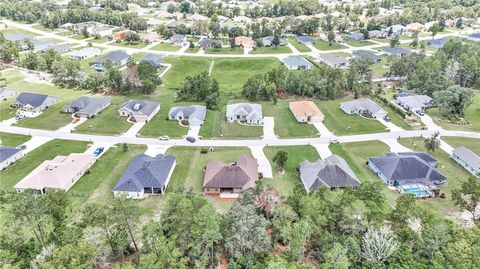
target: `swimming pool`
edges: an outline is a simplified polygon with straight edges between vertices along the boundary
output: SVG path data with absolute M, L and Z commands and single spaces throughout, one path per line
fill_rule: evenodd
M 413 194 L 418 197 L 421 197 L 430 196 L 430 193 L 426 190 L 419 188 L 407 188 L 403 189 L 404 192 Z

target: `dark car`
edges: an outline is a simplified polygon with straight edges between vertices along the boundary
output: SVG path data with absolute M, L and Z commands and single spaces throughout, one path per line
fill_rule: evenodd
M 197 140 L 193 137 L 189 136 L 185 138 L 187 139 L 186 140 L 192 143 L 193 143 Z

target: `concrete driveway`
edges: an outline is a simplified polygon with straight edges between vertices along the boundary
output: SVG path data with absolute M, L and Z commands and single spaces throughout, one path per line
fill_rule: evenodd
M 454 148 L 448 144 L 444 141 L 440 139 L 440 148 L 451 156 L 453 152 Z
M 329 146 L 329 144 L 312 144 L 312 145 L 317 151 L 321 159 L 325 160 L 325 159 L 334 154 L 330 151 Z
M 331 137 L 335 136 L 334 134 L 329 131 L 326 127 L 323 122 L 316 122 L 312 124 L 317 128 L 317 129 L 322 137 Z
M 389 146 L 391 152 L 411 152 L 412 150 L 400 144 L 397 140 L 398 139 L 383 139 L 379 141 L 381 141 Z
M 274 117 L 264 117 L 263 122 L 263 139 L 277 139 L 277 137 L 274 132 Z
M 147 149 L 144 154 L 154 157 L 159 154 L 165 154 L 166 152 L 171 146 L 169 145 L 162 146 L 158 145 L 147 145 Z
M 187 136 L 191 136 L 195 138 L 199 138 L 198 137 L 200 130 L 201 126 L 189 126 L 189 130 L 188 131 Z
M 263 146 L 249 146 L 250 149 L 254 158 L 257 159 L 259 172 L 261 172 L 262 173 L 264 178 L 273 178 L 272 166 L 264 153 L 263 148 Z
M 34 150 L 44 144 L 54 139 L 53 138 L 36 136 L 35 137 L 34 135 L 31 139 L 23 144 L 21 144 L 27 147 L 25 148 L 27 149 L 23 150 L 24 155 Z
M 436 124 L 435 124 L 433 120 L 430 116 L 426 114 L 422 116 L 416 114 L 421 120 L 427 128 L 429 130 L 442 130 L 442 128 Z
M 403 131 L 404 129 L 397 126 L 390 121 L 391 122 L 386 122 L 385 120 L 381 119 L 377 119 L 378 121 L 388 128 L 390 132 L 394 132 Z
M 122 137 L 136 137 L 137 134 L 140 130 L 146 123 L 144 122 L 136 122 L 138 123 L 134 123 L 123 135 L 122 133 Z
M 59 128 L 58 130 L 59 132 L 63 132 L 70 133 L 74 128 L 83 123 L 88 119 L 84 118 L 80 118 L 77 122 L 73 123 L 72 122 L 63 127 Z
M 95 150 L 100 147 L 103 147 L 104 149 L 104 151 L 100 154 L 97 156 L 95 156 L 96 159 L 100 158 L 106 151 L 114 145 L 113 143 L 103 142 L 95 142 L 83 153 L 87 154 L 91 154 L 93 155 Z

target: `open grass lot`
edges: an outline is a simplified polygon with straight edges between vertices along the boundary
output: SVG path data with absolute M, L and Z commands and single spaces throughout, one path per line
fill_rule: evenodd
M 376 43 L 366 40 L 363 40 L 361 41 L 347 41 L 346 43 L 351 46 L 357 47 L 368 46 L 376 44 Z
M 274 170 L 274 179 L 263 179 L 266 183 L 274 187 L 279 191 L 282 196 L 288 196 L 292 191 L 294 187 L 298 184 L 302 184 L 299 173 L 296 169 L 299 167 L 300 162 L 305 161 L 303 160 L 315 161 L 320 158 L 317 152 L 314 147 L 305 145 L 306 146 L 287 146 L 265 147 L 264 152 L 269 160 Z M 288 152 L 288 159 L 284 169 L 286 173 L 281 174 L 276 167 L 272 160 L 276 153 L 281 150 Z
M 35 29 L 48 32 L 52 32 L 53 30 L 44 26 L 40 24 L 36 24 L 38 25 L 33 25 L 32 28 Z
M 347 48 L 347 47 L 343 45 L 336 42 L 332 42 L 332 45 L 330 46 L 329 42 L 318 39 L 316 39 L 315 42 L 314 47 L 322 51 L 335 50 L 339 49 L 343 49 Z
M 290 53 L 292 52 L 290 48 L 287 46 L 281 46 L 275 47 L 271 46 L 273 47 L 260 47 L 255 49 L 250 53 L 253 54 L 275 54 L 286 53 Z
M 0 133 L 0 145 L 5 146 L 16 147 L 26 142 L 31 139 L 31 136 L 22 135 L 18 134 L 2 133 Z
M 463 146 L 469 149 L 473 152 L 480 156 L 480 139 L 463 137 L 455 137 L 443 136 L 442 139 L 444 141 L 448 144 L 454 148 L 456 148 L 460 146 Z
M 90 170 L 90 174 L 85 174 L 68 192 L 72 197 L 72 207 L 76 209 L 80 208 L 84 203 L 89 202 L 102 203 L 106 204 L 112 201 L 113 197 L 112 189 L 118 181 L 132 159 L 136 155 L 142 153 L 146 150 L 146 147 L 142 145 L 128 145 L 128 151 L 124 153 L 121 145 L 116 145 L 104 153 Z
M 164 99 L 160 99 L 161 103 L 161 109 L 154 118 L 150 121 L 141 129 L 139 133 L 143 136 L 150 137 L 157 137 L 167 135 L 171 138 L 179 138 L 187 134 L 188 128 L 180 125 L 177 121 L 171 121 L 167 119 L 170 108 L 174 106 L 187 105 L 186 103 L 174 103 L 173 101 L 166 98 Z
M 441 192 L 446 194 L 446 199 L 435 199 L 419 200 L 421 205 L 443 215 L 450 216 L 459 210 L 453 203 L 451 199 L 451 191 L 460 187 L 461 183 L 467 179 L 470 175 L 469 173 L 452 160 L 447 153 L 439 149 L 431 155 L 438 160 L 438 168 L 447 178 L 447 184 L 441 187 Z M 416 137 L 414 142 L 413 138 L 403 138 L 399 140 L 399 143 L 409 148 L 414 149 L 413 143 L 416 143 L 416 151 L 426 151 L 423 140 L 424 139 Z
M 228 164 L 235 161 L 239 156 L 243 154 L 250 156 L 252 155 L 249 149 L 245 147 L 216 147 L 213 152 L 209 152 L 205 154 L 200 153 L 201 148 L 191 147 L 173 147 L 167 150 L 166 154 L 175 156 L 177 164 L 173 173 L 167 190 L 167 194 L 182 188 L 187 190 L 191 190 L 196 193 L 200 193 L 203 192 L 204 167 L 210 162 L 214 160 L 221 160 Z M 218 200 L 212 197 L 209 199 L 215 207 L 218 212 L 226 212 L 230 207 L 233 201 Z
M 335 100 L 333 101 L 316 101 L 317 105 L 325 116 L 324 124 L 329 130 L 337 135 L 367 134 L 370 133 L 386 132 L 385 126 L 381 124 L 381 123 L 374 119 L 367 119 L 357 115 L 349 115 L 343 112 L 340 108 L 340 103 L 348 100 Z
M 229 47 L 223 47 L 218 49 L 216 48 L 209 48 L 205 49 L 205 54 L 243 54 L 245 49 L 237 47 L 233 49 Z
M 300 52 L 310 52 L 311 50 L 305 45 L 304 44 L 297 41 L 296 38 L 290 38 L 286 40 L 288 41 L 287 42 L 291 44 Z
M 386 72 L 388 72 L 388 68 L 389 64 L 387 57 L 385 55 L 381 55 L 383 56 L 379 56 L 383 59 L 380 62 L 372 64 L 371 66 L 373 73 L 373 77 L 376 78 L 383 77 Z
M 168 72 L 165 75 L 163 79 L 164 82 L 161 87 L 169 89 L 173 89 L 180 86 L 184 81 L 187 76 L 193 76 L 200 73 L 204 71 L 208 71 L 211 63 L 211 59 L 202 57 L 165 57 L 165 62 L 172 64 L 172 66 Z
M 118 109 L 122 103 L 119 98 L 112 98 L 112 104 L 109 106 L 98 115 L 92 119 L 89 119 L 80 125 L 75 128 L 74 132 L 78 133 L 101 134 L 108 134 L 112 135 L 124 133 L 126 131 L 133 125 L 128 123 L 125 118 L 121 118 L 118 114 Z
M 15 96 L 13 97 L 6 99 L 8 100 L 2 101 L 0 103 L 0 121 L 2 121 L 15 117 L 16 113 L 16 109 L 11 108 L 10 105 L 14 102 L 16 97 Z
M 199 47 L 195 47 L 193 48 L 189 48 L 184 52 L 189 53 L 197 53 L 201 50 L 200 49 Z
M 117 43 L 113 43 L 113 45 L 120 47 L 133 48 L 142 49 L 140 48 L 144 48 L 149 44 L 142 42 L 136 43 L 132 43 L 123 41 L 124 42 Z
M 93 38 L 89 40 L 88 41 L 92 43 L 105 43 L 111 41 L 110 39 L 109 41 L 110 36 L 105 36 L 98 38 L 99 39 Z M 78 35 L 80 36 L 79 38 L 80 40 L 84 38 L 84 36 L 82 35 Z M 91 37 L 93 37 L 92 35 Z M 115 43 L 114 45 L 116 45 Z
M 69 101 L 65 101 L 63 102 L 59 102 L 46 109 L 39 115 L 35 117 L 31 118 L 25 117 L 13 125 L 17 126 L 38 129 L 52 130 L 56 130 L 66 125 L 72 121 L 71 114 L 64 114 L 60 113 L 63 107 L 69 103 Z
M 442 116 L 438 109 L 439 108 L 434 107 L 427 110 L 427 114 L 431 116 L 436 124 L 446 129 L 455 130 L 478 131 L 480 131 L 480 92 L 477 91 L 472 103 L 468 106 L 465 112 L 465 118 L 470 125 L 456 124 L 455 119 L 448 119 Z
M 215 60 L 211 76 L 219 82 L 221 91 L 228 92 L 240 92 L 243 85 L 249 78 L 256 74 L 261 74 L 282 65 L 277 59 L 271 58 L 257 58 L 253 59 L 241 58 L 234 59 L 226 58 L 221 59 L 215 59 Z
M 28 36 L 39 36 L 35 33 L 31 32 L 21 29 L 19 29 L 11 26 L 6 29 L 4 29 L 0 30 L 1 33 L 5 36 L 7 36 L 11 34 L 17 33 L 21 33 Z
M 17 183 L 45 160 L 50 160 L 59 155 L 67 155 L 71 153 L 79 153 L 84 152 L 87 148 L 87 142 L 60 140 L 53 140 L 46 143 L 28 154 L 0 173 L 0 189 L 8 191 L 12 191 L 15 184 Z
M 167 43 L 161 43 L 163 44 L 159 44 L 151 48 L 151 50 L 162 51 L 177 51 L 182 47 L 171 45 L 173 44 Z
M 270 102 L 262 102 L 263 115 L 269 117 L 274 117 L 275 126 L 274 127 L 274 131 L 276 135 L 282 138 L 297 138 L 314 137 L 319 135 L 317 129 L 313 125 L 309 124 L 298 123 L 290 110 L 289 105 L 289 101 L 285 100 L 281 100 L 275 105 Z

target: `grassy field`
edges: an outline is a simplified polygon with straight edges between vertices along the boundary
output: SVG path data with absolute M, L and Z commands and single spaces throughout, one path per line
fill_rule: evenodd
M 310 124 L 306 124 L 298 123 L 294 116 L 289 108 L 289 101 L 281 100 L 275 105 L 270 102 L 263 102 L 262 107 L 264 116 L 270 117 L 274 117 L 275 126 L 274 127 L 274 131 L 276 135 L 282 138 L 295 138 L 313 137 L 318 136 L 318 130 L 314 126 Z
M 67 155 L 70 153 L 79 153 L 84 152 L 87 148 L 88 143 L 86 142 L 59 140 L 53 140 L 46 143 L 28 154 L 0 173 L 0 189 L 8 191 L 11 191 L 15 184 L 17 183 L 45 160 L 50 160 L 59 155 Z
M 311 50 L 305 45 L 304 44 L 297 41 L 296 38 L 290 38 L 286 41 L 291 44 L 300 52 L 310 52 Z
M 72 121 L 71 114 L 64 114 L 60 113 L 63 107 L 68 104 L 70 100 L 69 101 L 59 102 L 46 109 L 39 115 L 35 117 L 31 118 L 25 117 L 13 125 L 17 126 L 38 129 L 52 130 L 56 130 L 66 125 Z
M 299 172 L 296 170 L 299 166 L 300 162 L 305 161 L 303 160 L 315 161 L 320 158 L 317 152 L 314 147 L 310 146 L 278 146 L 274 147 L 265 147 L 264 152 L 269 160 L 271 164 L 274 171 L 274 179 L 263 179 L 267 184 L 271 185 L 277 189 L 282 196 L 287 196 L 292 191 L 296 184 L 302 184 L 299 176 Z M 272 160 L 276 153 L 281 150 L 288 152 L 288 159 L 284 169 L 286 173 L 282 174 L 279 172 Z
M 173 44 L 167 43 L 162 43 L 157 45 L 152 48 L 151 49 L 151 50 L 160 51 L 177 51 L 182 47 L 171 45 Z
M 313 46 L 318 49 L 322 51 L 334 50 L 341 49 L 346 49 L 347 47 L 341 44 L 336 42 L 332 42 L 332 45 L 329 44 L 329 42 L 318 39 L 316 41 L 315 39 L 315 44 Z
M 111 41 L 110 39 L 109 41 L 110 36 L 104 36 L 97 39 L 95 38 L 88 40 L 88 41 L 92 43 L 105 43 Z M 80 40 L 85 38 L 84 37 L 83 35 L 78 35 Z M 94 36 L 89 36 L 92 37 Z M 118 44 L 113 44 L 116 45 Z
M 367 40 L 363 40 L 361 41 L 347 41 L 346 43 L 351 46 L 358 47 L 367 46 L 377 44 L 375 43 Z
M 380 62 L 372 64 L 371 66 L 373 73 L 373 77 L 377 78 L 382 77 L 383 77 L 386 72 L 388 72 L 389 68 L 388 69 L 389 64 L 387 58 L 388 57 L 381 55 L 383 56 L 379 56 L 383 59 Z
M 126 42 L 124 41 L 125 42 L 115 43 L 114 44 L 114 45 L 120 47 L 133 48 L 142 49 L 140 48 L 145 48 L 148 44 L 143 42 L 135 43 Z
M 480 139 L 463 137 L 455 137 L 443 136 L 442 139 L 444 141 L 451 146 L 455 148 L 461 146 L 463 146 L 469 149 L 473 152 L 480 156 Z
M 171 107 L 176 106 L 187 105 L 187 103 L 175 103 L 165 98 L 166 99 L 161 99 L 161 108 L 157 115 L 142 128 L 139 133 L 143 136 L 150 137 L 157 137 L 167 135 L 171 138 L 178 138 L 183 136 L 187 134 L 188 128 L 180 125 L 177 121 L 168 120 L 168 113 Z
M 5 146 L 16 147 L 22 144 L 31 139 L 31 136 L 16 134 L 4 133 L 0 133 L 0 145 Z
M 249 59 L 245 58 L 239 59 L 221 58 L 223 59 L 215 59 L 215 60 L 211 76 L 219 81 L 221 91 L 229 92 L 240 92 L 243 85 L 252 75 L 264 73 L 282 65 L 277 59 L 271 58 L 261 58 Z
M 229 47 L 223 47 L 218 49 L 216 48 L 209 48 L 205 49 L 205 54 L 243 54 L 245 49 L 237 47 L 233 49 Z
M 192 76 L 200 73 L 204 71 L 208 71 L 211 63 L 211 59 L 204 57 L 165 57 L 165 62 L 172 64 L 172 66 L 163 78 L 164 82 L 161 87 L 166 88 L 172 90 L 177 87 L 181 86 L 187 76 Z
M 323 113 L 325 117 L 324 124 L 329 130 L 337 135 L 365 134 L 371 133 L 386 132 L 385 126 L 376 120 L 372 119 L 367 119 L 357 115 L 349 115 L 343 112 L 340 108 L 340 103 L 347 100 L 336 100 L 334 101 L 316 101 L 317 105 Z
M 13 27 L 12 28 L 11 26 L 6 29 L 4 29 L 0 30 L 1 33 L 5 36 L 7 36 L 11 34 L 21 33 L 27 36 L 39 36 L 35 33 L 24 30 Z
M 286 53 L 290 53 L 292 52 L 290 48 L 287 46 L 279 46 L 277 47 L 260 47 L 255 49 L 250 53 L 253 54 L 275 54 Z
M 89 119 L 80 125 L 75 128 L 74 132 L 78 133 L 101 134 L 108 134 L 112 135 L 124 133 L 126 131 L 133 125 L 128 123 L 125 118 L 121 118 L 118 114 L 118 109 L 122 102 L 118 102 L 120 98 L 112 98 L 112 104 L 109 106 L 98 115 L 92 119 Z
M 189 53 L 197 53 L 201 50 L 200 49 L 199 47 L 195 47 L 193 48 L 189 48 L 184 52 Z
M 470 125 L 455 124 L 457 123 L 446 118 L 442 116 L 438 109 L 439 108 L 429 108 L 426 113 L 433 118 L 435 123 L 442 127 L 446 129 L 455 130 L 478 131 L 480 131 L 480 92 L 477 91 L 472 103 L 468 106 L 465 112 L 465 119 Z
M 10 107 L 10 104 L 15 101 L 16 96 L 13 97 L 11 97 L 4 101 L 1 101 L 0 104 L 0 121 L 2 121 L 15 117 L 16 113 L 16 109 Z
M 421 205 L 443 215 L 450 216 L 454 213 L 460 211 L 453 203 L 451 199 L 451 191 L 460 187 L 461 183 L 467 179 L 470 175 L 469 173 L 452 160 L 447 153 L 439 149 L 431 155 L 438 160 L 438 168 L 447 178 L 447 184 L 441 187 L 441 192 L 446 194 L 446 199 L 437 199 L 419 200 Z M 403 145 L 414 150 L 414 142 L 413 138 L 403 138 L 398 141 Z M 426 150 L 424 146 L 423 139 L 417 137 L 415 141 L 417 151 L 424 151 Z

